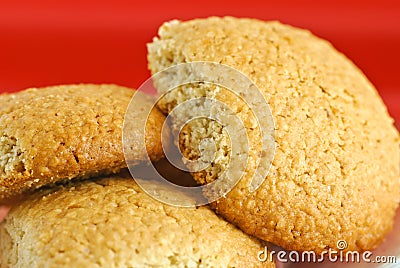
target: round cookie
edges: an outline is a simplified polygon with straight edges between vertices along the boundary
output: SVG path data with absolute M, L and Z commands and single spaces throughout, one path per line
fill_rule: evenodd
M 264 249 L 264 245 L 258 240 L 249 236 L 219 217 L 207 207 L 191 208 L 179 208 L 160 203 L 143 192 L 130 176 L 128 171 L 115 176 L 72 183 L 68 186 L 60 186 L 50 189 L 41 189 L 13 207 L 0 227 L 0 263 L 5 267 L 158 267 L 276 267 L 272 261 L 259 262 L 257 258 L 258 252 Z M 168 190 L 159 194 L 171 194 Z
M 6 94 L 0 95 L 0 203 L 9 203 L 23 193 L 50 183 L 80 177 L 88 177 L 106 173 L 115 173 L 126 166 L 122 148 L 122 130 L 125 112 L 132 97 L 136 91 L 127 88 L 114 85 L 104 85 L 82 84 L 80 85 L 70 85 L 54 86 L 43 88 L 31 88 L 15 94 Z M 165 117 L 155 109 L 150 115 L 147 126 L 146 143 L 148 154 L 152 160 L 159 159 L 163 153 L 161 143 L 161 130 Z M 137 92 L 143 100 L 143 107 L 138 107 L 136 116 L 146 116 L 147 106 L 152 106 L 152 101 L 150 96 Z M 132 140 L 131 148 L 133 152 L 131 162 L 143 160 L 146 153 L 135 149 L 138 145 Z M 144 136 L 142 125 L 132 129 L 134 133 L 133 137 Z
M 149 67 L 153 74 L 180 63 L 203 61 L 220 63 L 237 69 L 253 81 L 269 104 L 275 124 L 276 151 L 269 173 L 262 185 L 254 193 L 248 189 L 259 154 L 272 154 L 272 151 L 254 151 L 260 143 L 256 128 L 244 120 L 244 126 L 249 134 L 249 164 L 242 178 L 232 191 L 212 204 L 216 212 L 248 233 L 281 246 L 287 249 L 323 251 L 329 248 L 336 249 L 338 240 L 346 240 L 348 250 L 368 250 L 376 247 L 391 229 L 400 194 L 399 165 L 399 136 L 387 111 L 375 88 L 355 65 L 343 55 L 335 50 L 331 44 L 314 36 L 308 31 L 274 22 L 265 22 L 252 19 L 220 18 L 215 17 L 184 22 L 174 21 L 163 24 L 158 35 L 148 47 Z M 213 121 L 199 120 L 187 124 L 180 134 L 180 146 L 185 157 L 191 160 L 202 158 L 199 146 L 203 143 L 216 144 L 218 156 L 206 169 L 193 174 L 196 181 L 203 184 L 213 181 L 225 171 L 225 163 L 229 161 L 230 149 L 224 138 L 224 125 L 216 126 Z M 224 99 L 223 93 L 214 86 L 205 84 L 183 86 L 167 94 L 159 107 L 168 113 L 177 105 L 195 97 L 213 97 Z M 227 102 L 241 113 L 238 117 L 247 118 L 242 113 L 243 108 L 228 96 Z M 185 81 L 186 77 L 173 73 L 175 81 Z M 188 114 L 176 114 L 175 123 L 188 116 Z M 187 108 L 188 113 L 197 107 Z

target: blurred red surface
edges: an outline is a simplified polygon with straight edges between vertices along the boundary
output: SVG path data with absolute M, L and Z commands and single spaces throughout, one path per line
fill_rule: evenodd
M 105 82 L 137 87 L 149 77 L 146 59 L 146 44 L 156 35 L 158 27 L 162 22 L 177 18 L 185 20 L 199 17 L 231 15 L 241 17 L 252 17 L 267 20 L 278 20 L 300 27 L 307 28 L 316 34 L 331 41 L 338 49 L 350 57 L 365 73 L 376 86 L 387 105 L 392 116 L 400 123 L 400 75 L 398 71 L 398 65 L 400 61 L 400 2 L 383 0 L 379 1 L 331 1 L 294 1 L 210 1 L 144 1 L 140 3 L 133 1 L 42 1 L 0 1 L 0 92 L 10 92 L 29 87 L 68 83 L 89 82 L 98 83 Z

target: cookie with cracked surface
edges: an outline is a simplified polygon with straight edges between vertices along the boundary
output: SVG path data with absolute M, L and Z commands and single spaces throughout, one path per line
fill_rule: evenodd
M 260 151 L 260 130 L 255 126 L 257 120 L 239 99 L 217 86 L 206 84 L 188 84 L 168 93 L 158 107 L 168 113 L 177 105 L 195 97 L 207 97 L 225 100 L 243 121 L 249 138 L 249 161 L 243 177 L 231 192 L 212 204 L 216 212 L 248 233 L 288 249 L 322 251 L 328 248 L 337 249 L 337 240 L 345 240 L 348 245 L 347 250 L 368 250 L 376 247 L 392 227 L 394 215 L 399 202 L 400 185 L 399 174 L 399 136 L 387 111 L 375 88 L 355 65 L 328 42 L 313 35 L 308 31 L 275 22 L 266 22 L 253 19 L 221 18 L 214 17 L 183 22 L 175 21 L 165 23 L 159 30 L 159 35 L 148 47 L 149 68 L 154 73 L 180 63 L 203 61 L 217 62 L 235 68 L 251 79 L 262 93 L 270 107 L 275 126 L 275 136 L 276 150 L 268 176 L 256 191 L 250 192 L 249 187 L 260 154 L 272 154 L 274 151 Z M 206 169 L 193 173 L 195 180 L 202 184 L 213 181 L 225 172 L 231 151 L 228 140 L 235 142 L 236 133 L 225 133 L 225 126 L 210 120 L 201 119 L 189 122 L 180 133 L 180 145 L 186 158 L 207 160 L 210 156 L 198 149 L 201 144 L 215 144 L 218 155 Z M 175 114 L 175 122 L 187 117 L 196 107 L 190 107 Z M 175 79 L 185 81 L 185 72 L 173 74 Z M 194 166 L 194 170 L 202 169 Z
M 115 173 L 126 166 L 122 148 L 122 130 L 125 112 L 132 97 L 136 91 L 124 87 L 113 85 L 104 85 L 82 84 L 80 85 L 66 85 L 27 89 L 18 93 L 0 95 L 0 203 L 9 203 L 23 193 L 50 183 L 54 183 L 61 180 L 94 176 L 104 173 Z M 147 124 L 146 146 L 149 155 L 153 160 L 158 159 L 162 156 L 161 136 L 161 128 L 165 118 L 160 111 L 153 110 Z M 152 105 L 151 97 L 137 91 L 144 107 L 138 107 L 136 116 L 147 116 L 145 108 Z M 144 159 L 145 152 L 138 149 L 138 141 L 131 141 L 132 159 L 138 161 Z M 144 135 L 141 125 L 131 129 L 137 136 Z
M 13 207 L 0 227 L 0 263 L 5 267 L 157 267 L 276 267 L 272 261 L 258 262 L 257 253 L 265 247 L 258 239 L 252 238 L 218 216 L 208 207 L 190 208 L 182 208 L 170 206 L 157 201 L 142 191 L 126 171 L 114 176 L 71 183 L 67 186 L 59 186 L 47 189 L 41 189 Z M 164 189 L 158 193 L 170 195 L 171 193 Z

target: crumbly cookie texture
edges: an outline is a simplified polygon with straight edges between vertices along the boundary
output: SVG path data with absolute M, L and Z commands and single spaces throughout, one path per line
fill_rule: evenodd
M 14 206 L 0 227 L 0 264 L 4 267 L 178 267 L 276 267 L 272 261 L 260 262 L 257 258 L 258 252 L 264 249 L 264 245 L 258 240 L 249 236 L 219 217 L 209 207 L 189 208 L 182 208 L 170 206 L 157 201 L 142 191 L 126 171 L 115 176 L 92 181 L 88 180 L 48 189 L 41 189 L 25 200 Z M 159 191 L 159 194 L 172 194 L 165 189 Z
M 336 249 L 338 240 L 346 240 L 349 250 L 367 250 L 375 248 L 391 229 L 400 194 L 399 165 L 399 136 L 387 111 L 375 88 L 355 65 L 342 54 L 336 51 L 330 43 L 312 35 L 309 31 L 296 28 L 276 22 L 265 22 L 253 19 L 221 18 L 213 17 L 184 22 L 172 21 L 164 24 L 159 30 L 159 35 L 148 47 L 149 68 L 155 73 L 175 64 L 198 61 L 209 61 L 228 65 L 242 72 L 254 82 L 269 104 L 275 124 L 276 151 L 268 176 L 260 187 L 254 193 L 248 189 L 259 153 L 250 152 L 248 167 L 244 176 L 230 193 L 212 204 L 216 212 L 248 233 L 288 249 L 322 251 L 328 248 Z M 202 157 L 199 145 L 205 141 L 216 144 L 218 158 L 204 170 L 193 174 L 196 181 L 203 184 L 215 180 L 224 172 L 226 163 L 229 159 L 230 147 L 224 138 L 224 127 L 210 120 L 199 120 L 189 123 L 181 133 L 180 146 L 188 159 L 197 159 Z M 159 107 L 169 113 L 176 105 L 196 96 L 220 96 L 216 87 L 203 84 L 184 85 L 168 94 Z M 249 146 L 257 148 L 260 141 L 255 133 L 249 136 Z M 247 132 L 251 133 L 255 127 L 244 121 Z M 183 74 L 175 74 L 174 79 L 184 80 Z M 186 114 L 178 114 L 176 119 L 185 118 Z M 228 99 L 228 104 L 233 107 L 237 105 Z M 193 107 L 181 113 L 188 113 L 197 107 Z M 243 110 L 242 105 L 238 106 L 239 114 Z M 235 134 L 229 138 L 234 142 Z
M 31 88 L 15 94 L 4 94 L 0 96 L 0 203 L 9 203 L 23 193 L 50 183 L 80 177 L 88 177 L 106 173 L 114 173 L 126 166 L 122 148 L 122 130 L 125 113 L 129 103 L 135 91 L 121 86 L 109 85 L 80 84 L 74 85 L 53 86 L 44 88 Z M 151 113 L 147 126 L 146 144 L 150 158 L 159 159 L 162 155 L 162 149 L 160 136 L 164 117 L 160 111 L 155 110 Z M 151 106 L 152 102 L 149 96 L 136 92 L 143 101 L 143 106 L 137 109 L 137 116 L 147 116 L 145 106 Z M 137 149 L 139 140 L 131 143 L 132 159 L 138 161 L 144 159 L 145 152 Z M 144 136 L 142 125 L 131 129 L 135 133 L 132 137 Z

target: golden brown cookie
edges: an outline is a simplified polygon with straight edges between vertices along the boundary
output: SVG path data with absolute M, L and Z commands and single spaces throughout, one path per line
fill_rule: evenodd
M 41 189 L 13 207 L 0 227 L 0 264 L 4 267 L 208 267 L 276 267 L 271 261 L 261 262 L 257 260 L 257 253 L 265 248 L 260 241 L 247 235 L 219 217 L 207 207 L 191 208 L 179 208 L 160 203 L 143 192 L 126 171 L 116 176 L 103 178 L 93 181 L 89 180 L 73 183 L 68 186 L 58 186 L 51 189 Z M 162 190 L 160 194 L 172 194 Z
M 254 192 L 249 191 L 249 187 L 258 157 L 263 154 L 272 154 L 274 151 L 260 151 L 260 130 L 254 125 L 255 119 L 247 108 L 219 87 L 202 83 L 182 86 L 166 96 L 159 106 L 168 113 L 178 104 L 195 97 L 213 97 L 227 102 L 244 122 L 245 129 L 249 134 L 249 162 L 245 175 L 230 193 L 212 204 L 217 212 L 249 234 L 277 244 L 287 249 L 323 251 L 328 248 L 336 249 L 338 240 L 345 240 L 348 245 L 347 250 L 367 250 L 376 247 L 391 229 L 400 193 L 399 166 L 399 136 L 387 111 L 375 88 L 355 65 L 328 42 L 316 37 L 309 32 L 276 22 L 265 22 L 253 19 L 219 18 L 215 17 L 184 22 L 174 21 L 166 23 L 159 29 L 159 35 L 149 46 L 149 66 L 153 74 L 175 64 L 199 61 L 210 61 L 230 66 L 240 71 L 253 81 L 269 104 L 275 125 L 276 152 L 269 173 L 262 185 Z M 198 120 L 188 123 L 181 133 L 180 145 L 185 156 L 190 160 L 210 157 L 197 148 L 202 144 L 216 144 L 217 156 L 211 165 L 204 170 L 194 173 L 195 180 L 203 184 L 213 181 L 224 173 L 231 151 L 228 141 L 236 142 L 236 133 L 227 138 L 225 126 L 209 120 Z M 174 117 L 176 122 L 198 108 L 190 107 Z M 185 81 L 187 73 L 172 73 L 175 81 Z M 210 114 L 216 114 L 214 110 L 210 109 Z
M 114 173 L 126 166 L 122 149 L 122 129 L 126 109 L 135 91 L 127 88 L 114 85 L 102 85 L 82 84 L 80 85 L 67 85 L 28 89 L 18 93 L 0 95 L 0 203 L 6 203 L 17 196 L 29 190 L 62 180 L 94 176 L 105 173 Z M 151 115 L 147 125 L 146 143 L 149 155 L 153 160 L 158 159 L 162 156 L 162 149 L 160 137 L 164 117 L 160 112 L 155 110 Z M 147 116 L 148 106 L 152 107 L 152 101 L 150 97 L 138 92 L 144 107 L 138 107 L 136 116 Z M 134 140 L 128 147 L 132 152 L 132 160 L 141 161 L 146 153 L 140 150 Z M 133 131 L 132 137 L 144 136 L 143 126 L 137 126 Z

